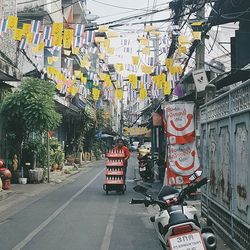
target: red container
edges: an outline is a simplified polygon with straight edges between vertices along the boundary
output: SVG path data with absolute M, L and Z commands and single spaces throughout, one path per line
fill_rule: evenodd
M 9 184 L 11 184 L 10 180 L 12 175 L 10 171 L 6 168 L 0 168 L 0 176 L 2 180 L 3 185 L 3 189 L 5 190 L 9 190 L 11 185 Z

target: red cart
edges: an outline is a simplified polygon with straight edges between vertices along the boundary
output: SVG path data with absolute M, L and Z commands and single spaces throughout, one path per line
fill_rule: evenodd
M 124 194 L 126 190 L 126 187 L 124 175 L 124 162 L 125 154 L 124 152 L 120 150 L 116 151 L 113 150 L 106 155 L 108 159 L 106 163 L 105 180 L 105 184 L 104 182 L 103 188 L 107 195 L 109 191 L 113 191 L 120 192 Z

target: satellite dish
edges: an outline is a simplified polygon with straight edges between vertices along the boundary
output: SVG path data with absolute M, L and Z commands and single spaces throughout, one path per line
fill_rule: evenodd
M 224 73 L 225 71 L 225 65 L 221 62 L 218 61 L 214 59 L 212 59 L 209 64 L 209 68 L 211 71 L 212 72 L 218 74 Z

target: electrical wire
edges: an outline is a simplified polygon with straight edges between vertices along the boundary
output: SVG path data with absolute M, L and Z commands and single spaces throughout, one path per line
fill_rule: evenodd
M 141 10 L 139 9 L 133 8 L 129 8 L 127 7 L 114 5 L 112 4 L 104 3 L 100 1 L 94 0 L 90 0 L 92 1 L 103 5 L 112 7 L 121 9 L 136 10 Z
M 213 43 L 209 51 L 208 52 L 209 55 L 213 49 L 214 45 L 215 45 L 218 34 L 219 29 L 219 25 L 218 24 L 216 32 Z

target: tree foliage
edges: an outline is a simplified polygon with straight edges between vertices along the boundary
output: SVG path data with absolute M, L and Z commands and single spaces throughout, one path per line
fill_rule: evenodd
M 55 129 L 60 123 L 61 119 L 61 115 L 55 111 L 54 94 L 54 87 L 52 83 L 43 80 L 31 78 L 26 78 L 19 88 L 5 98 L 2 104 L 1 109 L 1 113 L 3 117 L 3 121 L 6 132 L 10 134 L 14 134 L 19 143 L 28 138 L 31 132 L 39 133 L 40 134 L 49 130 Z

